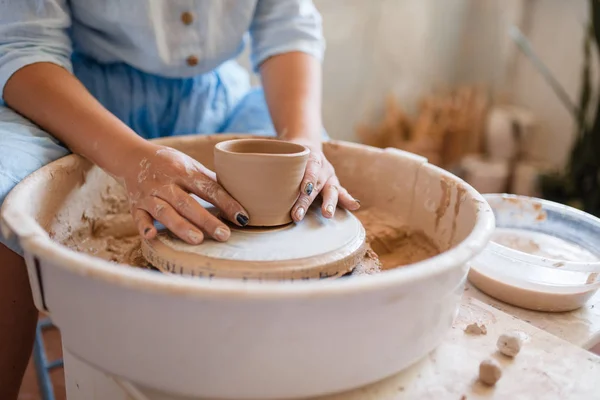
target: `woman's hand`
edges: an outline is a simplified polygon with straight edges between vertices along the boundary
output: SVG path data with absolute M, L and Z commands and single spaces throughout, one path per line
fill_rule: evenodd
M 303 139 L 292 139 L 288 141 L 304 145 L 311 150 L 308 161 L 305 174 L 300 187 L 300 195 L 292 210 L 292 218 L 297 222 L 303 219 L 309 207 L 319 194 L 322 198 L 322 215 L 327 218 L 332 218 L 335 212 L 336 206 L 339 205 L 351 211 L 354 211 L 360 208 L 360 202 L 351 196 L 346 189 L 341 186 L 334 169 L 323 153 L 321 143 Z
M 133 159 L 126 167 L 126 172 L 117 177 L 123 181 L 129 196 L 131 212 L 140 234 L 147 239 L 155 237 L 157 233 L 152 220 L 157 220 L 185 242 L 192 244 L 200 244 L 207 235 L 218 241 L 226 241 L 230 235 L 230 228 L 200 205 L 190 194 L 190 192 L 219 208 L 225 217 L 237 225 L 243 226 L 248 223 L 248 214 L 239 203 L 232 198 L 216 181 L 216 174 L 192 158 L 174 149 L 148 143 Z
M 337 204 L 351 211 L 357 210 L 361 205 L 340 184 L 334 169 L 322 152 L 321 137 L 323 126 L 321 115 L 321 64 L 318 58 L 302 51 L 292 51 L 270 57 L 261 64 L 260 70 L 264 91 L 272 121 L 279 138 L 307 146 L 311 151 L 299 197 L 292 209 L 292 218 L 297 222 L 303 219 L 309 207 L 319 194 L 323 198 L 322 213 L 327 219 L 333 217 Z

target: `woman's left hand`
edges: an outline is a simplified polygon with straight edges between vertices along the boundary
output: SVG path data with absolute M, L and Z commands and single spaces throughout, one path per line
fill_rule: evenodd
M 338 204 L 347 210 L 354 211 L 360 209 L 360 202 L 349 194 L 347 190 L 341 186 L 334 169 L 323 153 L 321 143 L 316 143 L 301 139 L 293 139 L 289 141 L 303 145 L 310 149 L 310 153 L 304 177 L 300 187 L 300 195 L 292 209 L 292 217 L 294 221 L 298 222 L 303 219 L 308 209 L 319 194 L 322 198 L 322 204 L 321 208 L 323 216 L 327 218 L 332 218 Z

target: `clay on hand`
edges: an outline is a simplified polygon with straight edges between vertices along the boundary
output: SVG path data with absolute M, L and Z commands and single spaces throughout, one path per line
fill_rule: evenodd
M 323 216 L 327 218 L 332 218 L 338 204 L 348 210 L 355 211 L 360 208 L 360 202 L 353 197 L 345 188 L 341 186 L 334 169 L 332 165 L 326 158 L 320 146 L 317 146 L 304 140 L 289 140 L 292 142 L 304 145 L 309 148 L 311 152 L 308 161 L 305 174 L 300 187 L 300 194 L 298 199 L 292 210 L 292 219 L 297 222 L 303 219 L 308 209 L 318 195 L 322 195 L 322 204 L 321 211 Z
M 194 194 L 217 207 L 227 219 L 240 226 L 245 226 L 248 222 L 248 214 L 240 204 L 235 200 L 218 184 L 214 173 L 192 158 L 174 149 L 150 143 L 133 158 L 132 166 L 120 177 L 127 189 L 132 214 L 140 235 L 148 240 L 154 238 L 157 233 L 152 220 L 157 220 L 178 237 L 190 244 L 201 244 L 206 234 L 218 241 L 226 241 L 230 235 L 229 227 L 201 206 L 190 194 Z
M 497 342 L 497 347 L 500 352 L 506 356 L 511 357 L 515 357 L 520 351 L 522 345 L 522 341 L 520 336 L 516 333 L 505 333 L 500 336 Z
M 480 363 L 479 370 L 479 380 L 483 383 L 489 386 L 494 386 L 501 377 L 502 373 L 501 367 L 497 361 L 492 359 L 486 359 Z

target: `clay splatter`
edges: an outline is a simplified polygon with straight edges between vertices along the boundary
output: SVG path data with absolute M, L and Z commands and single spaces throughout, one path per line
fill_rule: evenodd
M 440 181 L 441 191 L 441 195 L 440 202 L 436 210 L 435 230 L 437 230 L 439 226 L 441 219 L 445 214 L 450 205 L 451 197 L 451 186 L 443 177 Z

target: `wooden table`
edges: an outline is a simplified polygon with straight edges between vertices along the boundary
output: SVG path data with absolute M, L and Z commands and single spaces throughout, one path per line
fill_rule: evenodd
M 479 300 L 499 310 L 516 317 L 541 329 L 573 344 L 582 347 L 586 349 L 590 349 L 600 344 L 600 291 L 588 301 L 586 306 L 576 311 L 565 313 L 547 313 L 531 311 L 512 306 L 490 297 L 480 291 L 472 285 L 468 283 L 465 289 L 465 297 Z
M 600 294 L 591 299 L 586 308 L 571 313 L 555 314 L 539 313 L 516 308 L 490 298 L 471 286 L 467 285 L 458 316 L 446 340 L 427 357 L 403 372 L 376 384 L 350 392 L 321 398 L 320 400 L 385 400 L 416 399 L 422 400 L 467 399 L 536 399 L 549 400 L 576 399 L 589 400 L 600 399 L 600 358 L 586 350 L 598 341 L 600 329 Z M 499 335 L 508 331 L 522 331 L 528 338 L 520 353 L 513 360 L 496 352 L 496 342 Z M 494 388 L 487 387 L 477 381 L 479 363 L 486 358 L 495 358 L 503 367 L 503 376 Z M 476 336 L 466 334 L 463 327 L 472 322 L 484 323 L 488 331 L 486 335 Z

